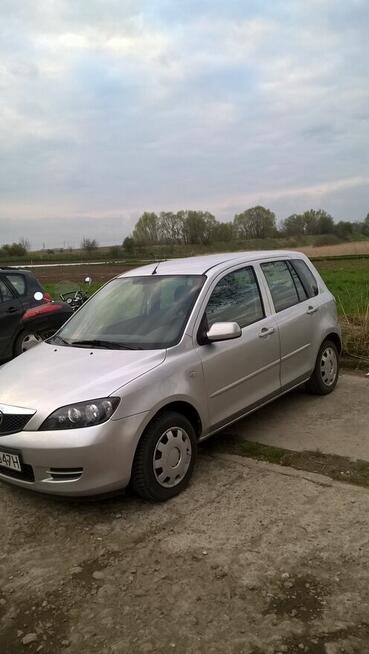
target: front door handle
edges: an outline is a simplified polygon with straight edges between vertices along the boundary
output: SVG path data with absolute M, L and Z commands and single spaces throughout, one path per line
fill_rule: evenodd
M 307 314 L 312 314 L 316 313 L 319 309 L 319 307 L 309 306 L 307 312 Z
M 261 338 L 265 338 L 271 335 L 275 332 L 275 328 L 273 327 L 271 328 L 263 328 L 259 334 L 260 339 Z

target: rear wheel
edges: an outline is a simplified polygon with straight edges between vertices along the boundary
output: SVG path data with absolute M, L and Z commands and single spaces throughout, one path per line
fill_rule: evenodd
M 336 386 L 339 374 L 339 356 L 337 348 L 333 341 L 327 340 L 323 342 L 318 354 L 314 371 L 310 379 L 307 383 L 307 390 L 313 394 L 324 395 L 331 393 Z
M 145 499 L 158 502 L 167 500 L 179 494 L 187 485 L 190 479 L 196 459 L 197 449 L 197 442 L 194 428 L 186 417 L 176 412 L 167 412 L 159 416 L 150 423 L 139 442 L 135 455 L 132 472 L 131 485 L 136 493 Z

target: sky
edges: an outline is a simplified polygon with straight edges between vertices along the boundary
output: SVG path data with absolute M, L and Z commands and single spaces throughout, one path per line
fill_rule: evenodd
M 207 209 L 223 220 L 232 220 L 235 213 L 259 203 L 273 210 L 279 219 L 308 208 L 324 208 L 337 219 L 361 220 L 369 213 L 369 2 L 363 0 L 155 0 L 0 0 L 0 244 L 28 237 L 33 247 L 78 245 L 83 235 L 97 239 L 100 244 L 121 243 L 143 211 Z

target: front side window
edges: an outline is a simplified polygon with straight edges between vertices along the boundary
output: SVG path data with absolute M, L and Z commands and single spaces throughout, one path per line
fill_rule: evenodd
M 58 333 L 55 339 L 67 345 L 93 346 L 120 349 L 157 349 L 169 347 L 179 342 L 192 309 L 205 280 L 205 276 L 195 275 L 152 275 L 148 276 L 119 278 L 111 281 L 86 303 Z
M 11 292 L 4 282 L 0 279 L 0 302 L 5 302 L 13 300 L 14 298 Z
M 224 276 L 218 283 L 214 289 L 208 303 L 206 310 L 207 323 L 209 327 L 216 322 L 237 322 L 241 328 L 260 320 L 265 316 L 259 288 L 253 267 L 247 267 L 240 270 L 234 271 Z
M 18 293 L 19 295 L 24 296 L 26 293 L 26 285 L 25 278 L 23 275 L 15 273 L 7 273 L 6 276 L 7 279 L 10 283 L 15 289 Z
M 273 261 L 275 262 L 262 263 L 261 266 L 270 290 L 276 312 L 279 312 L 300 302 L 301 301 L 299 293 L 303 292 L 303 288 L 301 284 L 297 287 L 290 269 L 286 261 Z

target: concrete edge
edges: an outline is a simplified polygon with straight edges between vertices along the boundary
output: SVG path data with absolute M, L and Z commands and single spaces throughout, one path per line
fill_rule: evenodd
M 301 479 L 322 487 L 329 488 L 333 487 L 342 490 L 346 488 L 353 492 L 364 494 L 368 493 L 369 489 L 364 487 L 352 484 L 342 481 L 338 481 L 317 473 L 310 472 L 276 464 L 257 460 L 244 456 L 232 454 L 220 453 L 214 453 L 213 458 L 235 463 L 240 466 L 245 467 L 252 468 L 257 471 L 269 474 L 276 474 Z

